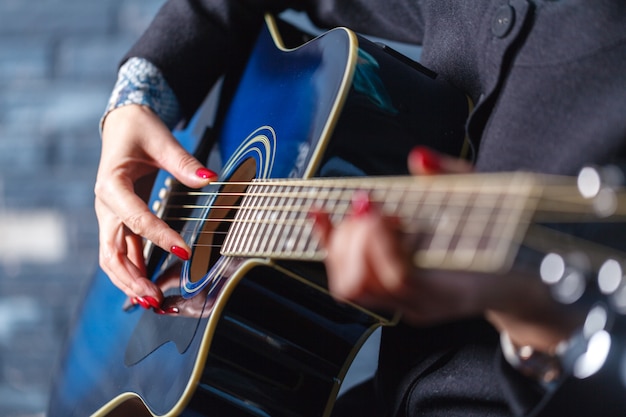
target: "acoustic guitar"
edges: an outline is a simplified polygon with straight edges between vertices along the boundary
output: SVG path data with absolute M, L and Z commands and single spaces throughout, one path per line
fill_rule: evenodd
M 95 416 L 329 416 L 346 372 L 362 344 L 378 326 L 394 324 L 396 317 L 336 300 L 328 294 L 322 263 L 324 252 L 312 231 L 311 209 L 324 209 L 336 222 L 350 213 L 350 198 L 356 190 L 366 191 L 385 214 L 398 217 L 406 234 L 421 233 L 413 260 L 421 267 L 494 273 L 509 270 L 523 247 L 534 246 L 537 252 L 551 250 L 551 243 L 562 242 L 561 232 L 548 226 L 552 222 L 598 216 L 595 199 L 581 196 L 573 179 L 523 173 L 413 178 L 406 175 L 404 155 L 417 143 L 457 156 L 469 152 L 463 128 L 471 105 L 466 96 L 430 71 L 379 44 L 373 43 L 344 28 L 337 28 L 294 48 L 286 48 L 275 20 L 270 16 L 214 124 L 210 127 L 202 111 L 175 136 L 188 150 L 205 157 L 214 142 L 224 163 L 219 181 L 199 191 L 184 188 L 163 171 L 158 174 L 150 203 L 153 210 L 181 234 L 193 249 L 191 260 L 183 262 L 147 242 L 144 250 L 150 276 L 164 290 L 166 314 L 134 307 L 101 270 L 95 274 L 70 330 L 51 395 L 48 417 Z M 393 178 L 375 175 L 391 172 L 399 174 Z M 336 178 L 339 173 L 364 176 Z M 620 215 L 617 209 L 606 215 Z

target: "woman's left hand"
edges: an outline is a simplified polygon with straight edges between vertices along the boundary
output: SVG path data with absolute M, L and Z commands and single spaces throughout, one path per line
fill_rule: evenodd
M 529 344 L 539 349 L 549 350 L 572 333 L 579 324 L 580 318 L 572 316 L 567 309 L 552 299 L 547 288 L 535 274 L 521 272 L 504 276 L 419 269 L 412 264 L 409 248 L 401 241 L 397 221 L 384 216 L 370 203 L 366 194 L 356 194 L 353 199 L 353 214 L 337 225 L 333 225 L 324 213 L 316 213 L 316 230 L 328 254 L 325 262 L 330 293 L 338 299 L 348 300 L 367 307 L 401 313 L 404 321 L 417 325 L 430 325 L 452 320 L 484 315 L 499 331 L 506 331 L 514 342 L 521 345 Z M 472 173 L 472 167 L 468 162 L 442 155 L 419 147 L 409 155 L 409 170 L 417 176 L 438 173 Z

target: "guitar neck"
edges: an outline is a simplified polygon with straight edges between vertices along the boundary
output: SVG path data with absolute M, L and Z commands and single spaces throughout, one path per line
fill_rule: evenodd
M 333 179 L 255 181 L 249 186 L 222 248 L 222 255 L 265 258 L 322 261 L 326 254 L 313 230 L 314 224 L 309 212 L 319 209 L 328 213 L 334 224 L 351 214 L 351 201 L 355 192 L 366 192 L 373 203 L 382 214 L 397 218 L 414 254 L 413 259 L 417 267 L 485 272 L 500 272 L 509 269 L 529 226 L 538 213 L 551 213 L 554 201 L 561 201 L 568 207 L 575 207 L 576 214 L 592 211 L 588 203 L 579 197 L 571 178 L 549 177 L 522 172 L 506 174 L 487 174 L 416 177 L 393 177 Z M 550 194 L 550 201 L 546 203 L 546 194 Z

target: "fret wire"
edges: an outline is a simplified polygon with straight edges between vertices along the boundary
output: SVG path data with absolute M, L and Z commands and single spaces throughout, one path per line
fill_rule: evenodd
M 312 223 L 302 219 L 302 213 L 308 214 L 311 211 L 315 201 L 319 197 L 318 189 L 312 188 L 308 191 L 308 195 L 305 199 L 305 210 L 298 213 L 295 217 L 303 226 L 295 228 L 293 230 L 295 234 L 294 238 L 297 244 L 295 251 L 299 254 L 303 254 L 308 246 L 312 229 L 310 227 Z
M 302 222 L 301 213 L 310 211 L 311 204 L 310 199 L 311 194 L 315 188 L 309 187 L 305 187 L 304 190 L 298 193 L 302 196 L 300 201 L 298 202 L 300 210 L 295 210 L 290 213 L 290 218 L 291 224 L 288 229 L 286 238 L 289 243 L 289 251 L 293 254 L 301 254 L 301 247 L 307 242 L 303 242 L 300 235 L 302 230 L 301 224 Z
M 339 199 L 334 198 L 330 197 L 334 194 L 341 194 L 341 190 L 335 190 L 327 189 L 327 197 L 324 203 L 323 207 L 326 212 L 331 214 L 336 212 L 337 211 L 337 207 L 340 201 Z
M 351 206 L 351 200 L 353 192 L 350 192 L 350 198 L 343 197 L 348 193 L 344 188 L 338 188 L 331 191 L 331 196 L 328 201 L 332 202 L 331 205 L 326 205 L 330 220 L 332 224 L 337 224 L 342 221 L 346 217 L 349 210 Z
M 473 203 L 469 205 L 469 213 L 460 220 L 461 231 L 455 247 L 454 255 L 457 260 L 464 257 L 466 262 L 470 265 L 475 259 L 476 253 L 481 250 L 480 243 L 483 239 L 487 231 L 492 231 L 491 227 L 495 223 L 491 221 L 493 212 L 494 204 L 487 208 L 487 213 L 484 212 L 485 208 L 481 206 L 480 210 L 476 207 L 475 203 L 480 197 L 481 193 L 478 191 L 473 193 L 467 199 Z
M 254 214 L 259 213 L 258 202 L 263 196 L 262 192 L 263 184 L 254 184 L 254 192 L 252 193 L 252 197 L 249 201 L 249 205 L 245 206 L 241 217 L 246 220 L 244 223 L 244 232 L 240 242 L 238 243 L 240 252 L 246 253 L 246 245 L 250 244 L 252 236 L 251 231 L 259 221 L 254 219 Z
M 500 224 L 503 220 L 508 220 L 510 217 L 505 214 L 509 212 L 502 209 L 502 200 L 494 206 L 494 217 L 495 221 L 492 222 L 491 227 L 492 232 L 487 236 L 486 249 L 483 253 L 491 253 L 495 257 L 501 260 L 502 249 L 504 245 L 501 244 L 508 229 L 505 224 L 497 228 L 493 225 L 496 223 Z M 512 196 L 508 196 L 507 200 L 510 204 L 513 200 Z
M 274 210 L 272 209 L 270 217 L 273 223 L 269 225 L 265 230 L 266 239 L 264 239 L 260 248 L 262 252 L 267 252 L 268 250 L 271 238 L 276 234 L 279 226 L 279 220 L 283 216 L 284 212 L 281 210 Z M 286 186 L 280 184 L 277 188 L 277 192 L 281 195 L 272 200 L 273 205 L 274 204 L 280 205 L 284 207 L 289 207 L 289 197 L 286 196 L 284 191 Z
M 278 231 L 279 225 L 280 220 L 284 212 L 279 210 L 274 210 L 272 207 L 270 214 L 270 222 L 264 230 L 264 232 L 268 237 L 267 239 L 263 239 L 264 244 L 261 250 L 262 253 L 266 253 L 270 251 L 271 245 L 275 238 Z M 281 185 L 278 186 L 279 195 L 272 197 L 272 200 L 270 202 L 271 206 L 279 206 L 279 201 L 284 201 L 283 205 L 288 204 L 285 198 L 280 191 L 284 189 L 285 187 Z
M 303 231 L 303 235 L 306 236 L 306 242 L 305 253 L 309 254 L 309 256 L 313 256 L 315 253 L 319 253 L 321 249 L 318 236 L 315 232 L 315 223 L 308 213 L 303 219 L 305 223 Z M 313 210 L 314 207 L 324 206 L 327 200 L 326 195 L 329 189 L 322 188 L 317 191 L 314 200 L 311 205 L 310 210 Z
M 445 201 L 448 196 L 442 193 L 429 193 L 423 197 L 425 202 L 420 208 L 420 217 L 423 217 L 421 213 L 426 212 L 427 227 L 430 232 L 426 239 L 422 238 L 422 244 L 425 248 L 425 252 L 428 257 L 429 265 L 440 265 L 444 259 L 442 251 L 436 245 L 439 241 L 447 240 L 441 231 L 437 234 L 437 229 L 445 223 L 442 220 L 445 207 Z
M 411 223 L 422 224 L 424 219 L 421 217 L 429 203 L 428 202 L 429 196 L 431 196 L 430 190 L 423 190 L 423 192 L 419 193 L 416 200 L 413 200 L 414 195 L 410 195 L 402 192 L 399 206 L 396 214 L 400 217 L 407 217 Z
M 293 211 L 296 209 L 300 209 L 301 199 L 300 193 L 296 193 L 290 192 L 289 196 L 291 203 L 290 207 L 289 205 L 290 210 L 285 213 L 283 225 L 281 225 L 281 233 L 279 237 L 278 236 L 275 242 L 276 248 L 282 251 L 290 251 L 292 247 L 288 247 L 287 245 L 291 236 L 290 235 L 292 227 L 291 223 L 295 220 L 293 220 L 294 215 Z M 293 186 L 289 186 L 288 189 L 293 191 L 294 187 Z
M 388 213 L 393 216 L 397 216 L 402 201 L 406 193 L 403 193 L 402 190 L 395 187 L 390 187 L 388 190 L 388 194 L 391 195 L 383 204 Z
M 275 196 L 269 196 L 265 191 L 270 186 L 266 184 L 261 186 L 257 195 L 256 202 L 249 210 L 253 224 L 251 225 L 249 234 L 245 243 L 244 252 L 249 252 L 253 246 L 258 248 L 258 243 L 262 233 L 262 229 L 267 225 L 268 221 L 264 221 L 267 214 L 269 212 L 266 208 L 269 204 L 265 203 L 272 201 L 274 205 Z
M 503 204 L 498 204 L 498 210 L 496 219 L 502 226 L 497 228 L 497 234 L 492 233 L 489 243 L 493 242 L 490 252 L 504 261 L 505 256 L 510 249 L 510 242 L 514 242 L 515 235 L 518 230 L 521 223 L 523 213 L 528 211 L 528 203 L 531 197 L 523 198 L 521 194 L 510 195 L 506 196 L 506 201 L 502 201 Z M 524 184 L 519 184 L 519 188 L 522 190 L 526 189 L 527 193 L 530 194 L 530 188 Z M 505 202 L 507 206 L 507 210 L 502 210 Z M 517 184 L 512 185 L 517 187 Z
M 293 186 L 289 185 L 286 185 L 287 193 L 286 192 L 287 197 L 291 200 L 293 205 L 288 206 L 283 212 L 284 215 L 281 220 L 279 224 L 278 222 L 279 231 L 273 242 L 272 247 L 272 252 L 284 252 L 288 234 L 288 228 L 290 221 L 291 223 L 290 217 L 294 208 L 297 203 L 297 198 L 295 194 L 290 191 L 293 190 Z
M 285 201 L 286 197 L 285 197 L 279 193 L 268 201 L 269 209 L 266 211 L 269 217 L 269 222 L 260 229 L 260 234 L 259 238 L 255 241 L 255 245 L 259 250 L 263 250 L 263 246 L 267 244 L 267 236 L 271 235 L 270 231 L 274 230 L 278 216 L 281 214 L 281 210 L 275 210 L 273 207 L 284 206 Z M 280 190 L 282 186 L 279 186 L 278 190 Z
M 294 189 L 297 196 L 298 196 L 295 202 L 296 207 L 288 213 L 287 217 L 288 223 L 283 230 L 284 234 L 283 245 L 281 245 L 281 249 L 286 253 L 294 254 L 297 253 L 297 247 L 299 242 L 297 236 L 297 230 L 299 221 L 298 217 L 299 213 L 305 209 L 306 205 L 307 197 L 310 187 L 304 187 L 296 185 Z
M 295 254 L 302 255 L 306 246 L 308 238 L 304 233 L 305 226 L 307 222 L 303 219 L 302 215 L 310 212 L 313 206 L 313 202 L 317 196 L 317 188 L 313 187 L 307 187 L 301 204 L 304 209 L 293 214 L 293 219 L 296 224 L 291 229 L 291 239 L 295 242 L 292 250 Z
M 421 220 L 425 220 L 425 224 L 421 227 L 430 231 L 434 230 L 438 222 L 439 214 L 441 207 L 441 203 L 444 197 L 442 193 L 435 193 L 425 192 L 422 197 L 423 201 L 412 214 L 411 219 L 413 221 L 420 219 Z M 426 248 L 423 252 L 430 260 L 434 261 L 437 255 L 432 248 L 432 242 L 435 237 L 435 233 L 430 233 L 427 235 L 422 235 L 421 241 L 422 245 Z
M 232 232 L 226 238 L 225 246 L 232 251 L 239 250 L 242 248 L 238 246 L 243 241 L 244 237 L 245 224 L 237 221 L 244 217 L 246 211 L 245 206 L 252 197 L 252 191 L 254 186 L 250 186 L 243 195 L 243 197 L 240 202 L 241 206 L 237 211 L 235 215 L 234 222 L 230 229 Z
M 462 218 L 468 207 L 467 202 L 469 199 L 468 193 L 462 193 L 459 197 L 464 196 L 465 204 L 457 206 L 448 206 L 444 205 L 441 218 L 438 223 L 437 231 L 439 231 L 438 236 L 430 244 L 436 247 L 444 248 L 448 254 L 450 254 L 455 258 L 459 257 L 455 249 L 458 247 L 459 235 L 459 226 L 462 222 Z M 447 233 L 441 233 L 443 228 L 452 231 Z
M 279 202 L 281 197 L 277 195 L 273 196 L 268 196 L 263 198 L 264 214 L 260 219 L 266 220 L 259 226 L 258 231 L 255 231 L 256 236 L 254 242 L 254 246 L 258 248 L 266 241 L 265 237 L 267 236 L 266 231 L 274 221 L 272 217 L 276 211 L 271 208 L 281 205 L 277 203 Z
M 378 204 L 379 210 L 384 214 L 392 213 L 387 206 L 388 206 L 389 197 L 389 193 L 390 189 L 386 188 L 384 189 L 374 190 L 370 193 L 369 197 L 370 201 L 377 201 L 381 203 L 374 203 Z
M 284 187 L 287 204 L 285 206 L 286 210 L 281 211 L 276 236 L 273 236 L 272 242 L 268 249 L 272 252 L 285 250 L 285 243 L 287 240 L 292 221 L 293 211 L 298 209 L 298 194 L 293 192 L 293 185 L 285 185 Z
M 292 208 L 292 203 L 295 197 L 290 195 L 291 185 L 283 185 L 285 190 L 288 191 L 283 193 L 287 198 L 288 205 L 284 209 L 279 212 L 278 219 L 275 223 L 274 227 L 275 231 L 272 236 L 270 242 L 268 242 L 267 249 L 268 253 L 276 253 L 282 237 L 284 232 L 285 227 L 290 212 Z
M 336 207 L 337 201 L 331 198 L 330 197 L 331 193 L 333 190 L 327 187 L 321 188 L 321 190 L 317 200 L 315 204 L 315 209 L 322 210 L 327 213 L 333 213 Z M 311 232 L 311 246 L 310 251 L 315 253 L 325 249 L 321 247 L 321 243 L 315 234 Z M 314 227 L 314 224 L 311 220 L 311 222 Z

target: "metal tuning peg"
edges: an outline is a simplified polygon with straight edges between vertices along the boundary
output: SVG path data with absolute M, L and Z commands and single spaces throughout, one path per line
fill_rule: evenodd
M 582 168 L 577 178 L 577 183 L 578 189 L 582 197 L 586 199 L 591 200 L 594 211 L 599 217 L 607 217 L 612 215 L 616 212 L 618 204 L 616 189 L 624 184 L 624 174 L 622 170 L 615 165 L 608 165 L 600 168 L 590 166 Z
M 579 300 L 585 293 L 587 289 L 591 274 L 591 265 L 587 256 L 581 252 L 574 252 L 564 255 L 553 252 L 545 255 L 540 264 L 540 275 L 541 279 L 550 289 L 554 298 L 558 301 L 564 304 L 572 304 Z
M 625 269 L 622 263 L 614 259 L 607 259 L 600 268 L 597 275 L 597 281 L 600 292 L 606 296 L 611 307 L 616 312 L 623 315 L 626 314 L 626 284 Z

